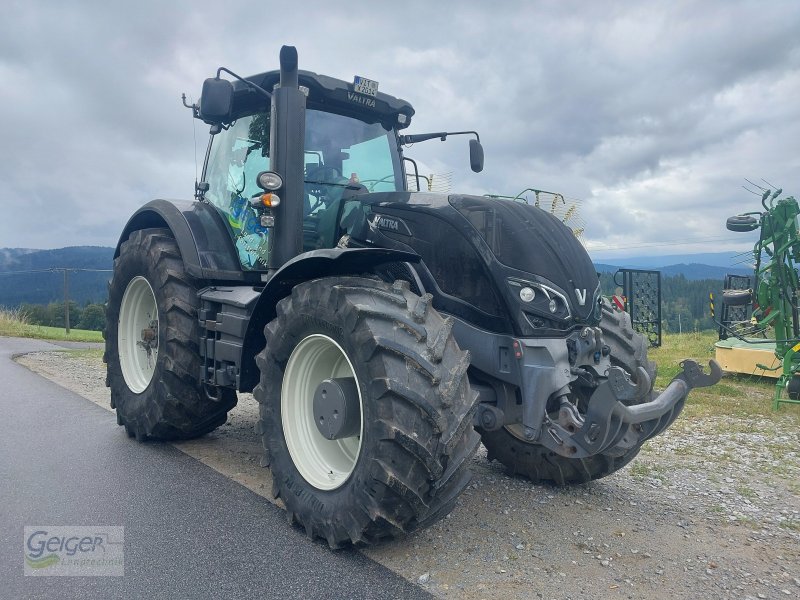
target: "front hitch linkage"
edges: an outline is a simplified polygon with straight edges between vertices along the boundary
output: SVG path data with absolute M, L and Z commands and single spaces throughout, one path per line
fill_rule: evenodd
M 714 385 L 720 380 L 723 371 L 715 360 L 709 361 L 710 373 L 706 375 L 696 361 L 686 360 L 680 363 L 683 371 L 674 378 L 663 392 L 651 401 L 643 404 L 635 404 L 636 400 L 644 396 L 650 388 L 649 378 L 640 368 L 638 384 L 630 380 L 624 370 L 618 367 L 610 367 L 607 380 L 600 385 L 592 396 L 582 429 L 571 435 L 571 440 L 588 455 L 598 454 L 616 446 L 627 449 L 659 434 L 672 424 L 682 410 L 689 393 L 692 389 Z

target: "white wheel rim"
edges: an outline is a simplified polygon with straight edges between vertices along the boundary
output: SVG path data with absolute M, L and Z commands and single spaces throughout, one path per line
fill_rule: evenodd
M 137 276 L 128 283 L 121 302 L 118 325 L 118 353 L 123 377 L 128 388 L 135 393 L 142 393 L 152 380 L 158 355 L 158 311 L 153 290 L 149 282 L 143 277 Z
M 363 405 L 359 383 L 350 360 L 339 344 L 325 335 L 313 334 L 303 339 L 294 349 L 285 368 L 281 393 L 281 417 L 284 436 L 293 463 L 303 478 L 314 487 L 321 490 L 333 490 L 344 484 L 353 472 L 360 454 L 363 429 Z M 329 440 L 321 434 L 314 420 L 313 400 L 316 389 L 322 381 L 331 378 L 355 378 L 359 398 L 359 434 L 348 438 Z

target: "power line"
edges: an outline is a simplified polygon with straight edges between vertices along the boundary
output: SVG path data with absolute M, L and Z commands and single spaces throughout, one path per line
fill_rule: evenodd
M 61 272 L 63 276 L 64 311 L 65 331 L 69 336 L 71 327 L 70 321 L 69 308 L 70 304 L 69 297 L 69 274 L 79 272 L 111 272 L 114 270 L 108 269 L 97 269 L 66 267 L 52 267 L 45 269 L 34 269 L 0 272 L 0 275 L 14 275 L 23 274 L 46 273 L 50 272 L 52 273 Z
M 652 247 L 658 247 L 678 245 L 720 243 L 718 242 L 737 241 L 742 241 L 741 237 L 736 238 L 707 238 L 699 240 L 687 240 L 668 242 L 647 243 L 635 245 L 619 246 L 599 246 L 591 249 L 595 251 L 630 249 Z M 587 245 L 593 246 L 599 242 L 587 242 Z
M 113 269 L 95 269 L 83 268 L 61 267 L 51 267 L 53 268 L 9 271 L 0 271 L 0 275 L 28 274 L 33 273 L 62 272 L 60 271 L 81 272 L 113 272 Z

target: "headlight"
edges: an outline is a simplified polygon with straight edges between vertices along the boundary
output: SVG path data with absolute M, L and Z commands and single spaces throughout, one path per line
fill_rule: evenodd
M 564 294 L 550 286 L 541 283 L 509 278 L 507 282 L 513 293 L 519 297 L 526 311 L 533 311 L 548 317 L 556 317 L 562 319 L 570 318 L 571 313 L 568 301 Z

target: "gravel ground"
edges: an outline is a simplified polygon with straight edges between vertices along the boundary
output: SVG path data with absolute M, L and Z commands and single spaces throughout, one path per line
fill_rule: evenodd
M 449 517 L 431 528 L 362 552 L 442 598 L 492 599 L 519 598 L 800 598 L 800 433 L 791 417 L 762 418 L 721 416 L 681 420 L 665 434 L 650 441 L 634 464 L 603 480 L 567 489 L 533 485 L 524 480 L 507 477 L 499 463 L 489 463 L 483 450 L 474 459 L 475 478 Z M 271 500 L 271 481 L 268 469 L 259 467 L 260 441 L 254 430 L 258 406 L 251 396 L 243 393 L 227 424 L 200 440 L 175 444 L 180 449 Z M 96 352 L 50 352 L 26 355 L 17 361 L 107 408 L 110 400 L 104 384 L 105 369 Z

